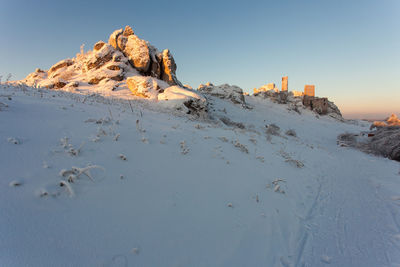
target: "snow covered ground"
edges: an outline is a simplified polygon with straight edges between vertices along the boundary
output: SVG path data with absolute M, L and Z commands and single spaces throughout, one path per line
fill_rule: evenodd
M 301 115 L 287 110 L 285 105 L 278 105 L 264 99 L 245 97 L 250 109 L 245 109 L 226 100 L 210 97 L 212 120 L 198 121 L 186 116 L 178 116 L 159 108 L 156 104 L 50 91 L 25 90 L 2 86 L 0 90 L 0 146 L 0 266 L 375 266 L 400 266 L 400 167 L 398 162 L 365 154 L 350 148 L 338 146 L 336 138 L 340 133 L 365 131 L 369 125 L 361 123 L 342 123 L 328 117 L 318 117 L 310 111 L 303 110 Z M 227 117 L 231 122 L 242 123 L 245 128 L 224 125 L 218 118 Z M 92 165 L 101 166 L 90 170 L 89 177 L 78 170 Z M 271 124 L 279 125 L 280 133 L 265 127 Z M 297 136 L 285 135 L 292 128 Z

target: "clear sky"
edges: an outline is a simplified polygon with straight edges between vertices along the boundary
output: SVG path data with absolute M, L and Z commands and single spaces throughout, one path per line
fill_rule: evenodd
M 129 24 L 139 37 L 149 41 L 160 50 L 170 48 L 178 65 L 177 77 L 183 82 L 197 88 L 198 84 L 210 81 L 215 84 L 226 83 L 235 84 L 250 92 L 254 88 L 273 81 L 281 88 L 281 76 L 289 75 L 289 89 L 302 91 L 305 84 L 316 84 L 316 95 L 327 96 L 336 103 L 347 117 L 381 117 L 393 112 L 400 115 L 400 0 L 329 0 L 223 1 L 212 0 L 194 1 L 160 1 L 156 0 L 124 1 L 84 1 L 0 0 L 0 75 L 13 74 L 13 79 L 21 79 L 38 67 L 46 69 L 61 59 L 75 56 L 81 44 L 85 44 L 86 49 L 92 49 L 93 44 L 99 40 L 107 41 L 110 33 Z

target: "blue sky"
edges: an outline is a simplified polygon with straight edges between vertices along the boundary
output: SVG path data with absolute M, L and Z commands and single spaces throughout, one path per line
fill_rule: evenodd
M 21 79 L 37 67 L 46 69 L 61 59 L 76 56 L 82 43 L 86 49 L 92 49 L 93 44 L 99 40 L 107 41 L 110 32 L 130 24 L 138 36 L 149 41 L 159 49 L 170 48 L 178 65 L 177 75 L 180 80 L 193 86 L 210 81 L 215 84 L 228 83 L 237 85 L 248 91 L 269 82 L 275 82 L 280 88 L 282 75 L 289 75 L 289 90 L 303 90 L 305 84 L 315 84 L 317 96 L 327 96 L 336 103 L 347 116 L 383 116 L 393 112 L 400 114 L 400 0 L 330 1 L 326 0 L 312 1 L 208 1 L 96 1 L 36 1 L 0 0 L 0 31 L 2 38 L 0 45 L 0 75 L 11 73 L 15 79 Z

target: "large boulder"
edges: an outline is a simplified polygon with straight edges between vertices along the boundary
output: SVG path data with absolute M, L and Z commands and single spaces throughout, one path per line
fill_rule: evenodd
M 163 102 L 161 104 L 188 114 L 196 116 L 196 117 L 205 118 L 207 117 L 207 100 L 199 93 L 189 89 L 176 86 L 171 86 L 167 88 L 162 92 L 158 96 L 158 100 Z
M 162 85 L 160 86 L 157 79 L 151 77 L 145 76 L 133 76 L 127 78 L 127 83 L 128 87 L 133 94 L 137 96 L 148 98 L 153 100 L 158 99 L 158 94 L 163 92 Z
M 149 75 L 153 77 L 161 79 L 171 85 L 183 86 L 176 77 L 176 71 L 177 67 L 174 59 L 170 51 L 167 49 L 160 53 L 156 48 L 146 41 L 141 39 L 135 35 L 131 27 L 126 26 L 124 30 L 120 29 L 113 32 L 109 38 L 109 44 L 123 53 L 130 61 L 133 67 L 144 75 Z
M 208 83 L 205 85 L 201 84 L 198 88 L 198 91 L 207 94 L 223 99 L 227 99 L 236 104 L 240 104 L 245 107 L 247 106 L 245 102 L 245 99 L 243 94 L 243 90 L 239 87 L 234 85 L 224 84 L 217 86 L 212 85 L 214 84 Z
M 397 114 L 390 114 L 392 115 L 384 120 L 386 121 L 374 121 L 373 123 L 370 127 L 370 129 L 383 127 L 394 126 L 400 126 L 400 119 L 395 115 Z
M 129 35 L 128 37 L 122 36 L 126 38 L 127 38 L 123 52 L 128 58 L 131 62 L 133 66 L 134 67 L 139 71 L 144 73 L 148 71 L 150 66 L 150 51 L 148 46 L 147 45 L 146 41 L 142 40 L 135 35 Z
M 116 49 L 118 49 L 118 46 L 117 41 L 119 36 L 123 33 L 123 29 L 119 29 L 117 30 L 116 30 L 110 35 L 108 43 Z
M 386 127 L 382 127 L 371 133 L 372 136 L 370 142 L 370 146 L 376 153 L 394 160 L 400 161 L 400 126 L 388 126 Z
M 58 62 L 49 69 L 48 73 L 49 77 L 56 77 L 55 73 L 56 74 L 57 74 L 61 72 L 67 68 L 68 67 L 74 64 L 74 60 L 70 59 L 66 59 Z
M 383 127 L 380 127 L 373 131 L 367 132 L 363 132 L 360 134 L 354 134 L 348 133 L 342 134 L 338 136 L 338 144 L 342 146 L 348 146 L 356 148 L 364 152 L 372 154 L 379 155 L 395 160 L 400 161 L 400 126 L 387 126 Z

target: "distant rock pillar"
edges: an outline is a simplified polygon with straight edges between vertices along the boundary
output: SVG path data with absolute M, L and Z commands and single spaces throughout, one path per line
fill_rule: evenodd
M 304 95 L 309 96 L 315 96 L 315 85 L 305 85 L 304 90 Z
M 284 76 L 283 78 L 282 76 L 282 91 L 288 91 L 288 76 Z

